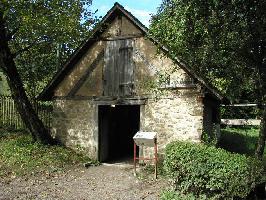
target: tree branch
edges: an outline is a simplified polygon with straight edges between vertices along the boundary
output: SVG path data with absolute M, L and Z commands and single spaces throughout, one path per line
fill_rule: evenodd
M 13 58 L 17 58 L 16 57 L 24 52 L 29 50 L 36 45 L 39 45 L 45 43 L 47 43 L 47 44 L 52 42 L 50 41 L 43 41 L 45 40 L 38 42 L 37 41 L 39 40 L 35 40 L 35 41 L 23 48 L 12 54 Z
M 12 57 L 15 58 L 22 53 L 26 51 L 27 51 L 33 47 L 36 43 L 31 43 L 31 44 L 27 46 L 24 48 L 23 48 L 12 54 Z

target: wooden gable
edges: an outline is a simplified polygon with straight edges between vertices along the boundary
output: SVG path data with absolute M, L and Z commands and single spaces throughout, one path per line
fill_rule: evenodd
M 140 36 L 140 31 L 123 16 L 117 16 L 112 23 L 109 24 L 109 28 L 99 36 L 100 40 L 98 41 L 88 49 L 86 53 L 73 68 L 72 70 L 58 86 L 55 90 L 55 96 L 69 97 L 78 96 L 123 96 L 128 97 L 134 95 L 134 71 L 135 67 L 133 59 L 134 36 Z

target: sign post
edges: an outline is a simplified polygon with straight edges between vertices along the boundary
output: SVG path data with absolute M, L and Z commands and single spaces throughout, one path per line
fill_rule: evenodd
M 155 179 L 157 179 L 157 166 L 158 162 L 157 147 L 157 133 L 155 132 L 148 132 L 139 131 L 134 135 L 133 139 L 134 141 L 134 175 L 136 175 L 137 160 L 154 160 L 155 170 Z M 153 158 L 137 157 L 136 146 L 141 146 L 154 147 L 154 156 Z

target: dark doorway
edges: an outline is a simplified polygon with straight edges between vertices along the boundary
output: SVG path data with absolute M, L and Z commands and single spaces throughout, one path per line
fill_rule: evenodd
M 133 137 L 135 133 L 139 130 L 140 110 L 140 105 L 119 105 L 111 106 L 107 106 L 99 106 L 99 116 L 98 114 L 99 120 L 99 160 L 102 162 L 110 162 L 125 159 L 132 157 L 133 159 Z

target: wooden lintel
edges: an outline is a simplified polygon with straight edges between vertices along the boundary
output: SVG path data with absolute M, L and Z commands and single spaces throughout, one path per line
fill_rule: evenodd
M 112 97 L 104 97 L 88 96 L 81 96 L 79 95 L 71 96 L 67 95 L 69 96 L 56 96 L 52 99 L 55 100 L 94 100 L 98 101 L 96 100 L 102 99 L 106 101 L 111 101 L 116 99 L 118 98 Z
M 88 100 L 97 105 L 142 105 L 146 104 L 148 98 L 144 97 L 137 97 L 127 98 L 109 97 L 96 97 L 92 96 L 88 97 L 84 96 L 63 96 L 61 97 L 55 97 L 52 99 L 57 100 Z
M 147 100 L 147 98 L 143 97 L 97 97 L 99 98 L 95 98 L 93 102 L 98 105 L 142 105 L 146 104 Z

